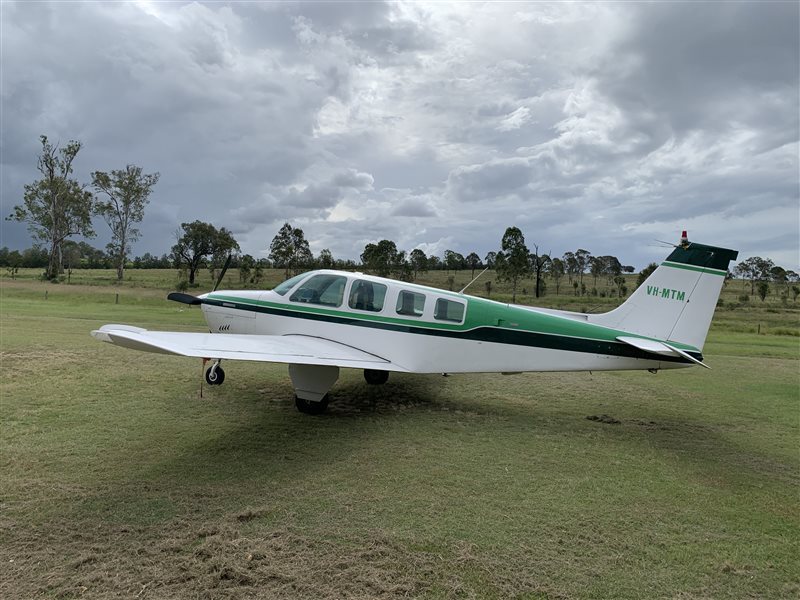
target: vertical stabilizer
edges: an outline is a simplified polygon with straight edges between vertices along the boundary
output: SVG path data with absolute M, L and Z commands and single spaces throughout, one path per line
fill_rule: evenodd
M 703 347 L 730 261 L 737 259 L 738 251 L 683 241 L 670 255 L 624 303 L 616 309 L 607 313 L 589 316 L 590 322 L 635 334 L 688 345 L 699 350 Z

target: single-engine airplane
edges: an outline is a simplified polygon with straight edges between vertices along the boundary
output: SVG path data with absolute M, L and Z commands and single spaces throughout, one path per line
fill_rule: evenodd
M 294 276 L 268 291 L 216 291 L 196 296 L 183 293 L 169 293 L 169 299 L 202 308 L 210 333 L 160 332 L 124 325 L 106 325 L 90 334 L 97 339 L 131 349 L 201 358 L 212 361 L 204 376 L 208 384 L 217 386 L 225 380 L 221 360 L 242 360 L 288 363 L 297 408 L 303 413 L 320 414 L 328 406 L 328 393 L 337 380 L 340 368 L 363 369 L 368 384 L 384 384 L 390 373 L 438 373 L 633 370 L 658 370 L 704 365 L 702 350 L 730 260 L 736 260 L 738 251 L 689 242 L 684 231 L 680 244 L 623 304 L 607 313 L 589 314 L 508 304 L 420 285 L 352 272 L 317 270 Z

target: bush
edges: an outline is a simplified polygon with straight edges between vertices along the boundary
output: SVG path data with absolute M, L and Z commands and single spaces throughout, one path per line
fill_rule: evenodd
M 182 279 L 177 282 L 176 286 L 176 290 L 182 292 L 186 292 L 189 286 L 188 281 Z
M 739 296 L 738 299 L 740 302 L 745 303 L 749 302 L 749 295 L 747 294 L 743 294 Z
M 800 330 L 787 328 L 776 328 L 771 330 L 771 333 L 775 335 L 789 336 L 796 337 L 800 337 Z

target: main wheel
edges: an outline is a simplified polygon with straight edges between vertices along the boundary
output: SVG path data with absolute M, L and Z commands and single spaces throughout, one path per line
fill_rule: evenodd
M 327 408 L 329 401 L 328 395 L 325 395 L 321 401 L 315 402 L 302 399 L 295 395 L 295 404 L 297 409 L 304 414 L 317 415 L 324 413 Z
M 388 380 L 389 375 L 388 371 L 381 370 L 365 369 L 364 372 L 364 377 L 367 383 L 371 385 L 380 385 L 385 384 Z
M 221 385 L 225 379 L 225 375 L 224 371 L 221 366 L 217 365 L 216 369 L 213 368 L 213 366 L 208 368 L 205 373 L 205 378 L 206 382 L 210 385 Z

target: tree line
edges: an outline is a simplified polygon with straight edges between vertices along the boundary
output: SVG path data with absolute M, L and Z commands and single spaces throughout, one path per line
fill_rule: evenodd
M 36 164 L 42 178 L 25 186 L 24 200 L 7 219 L 26 222 L 38 244 L 21 252 L 0 248 L 0 264 L 13 276 L 20 267 L 45 267 L 44 278 L 53 279 L 75 268 L 115 268 L 118 280 L 123 280 L 125 268 L 177 268 L 188 286 L 193 286 L 199 269 L 207 268 L 213 278 L 227 266 L 238 269 L 241 283 L 259 283 L 266 268 L 283 269 L 285 277 L 314 268 L 361 269 L 378 275 L 413 281 L 422 273 L 438 270 L 457 272 L 469 270 L 472 279 L 478 269 L 494 269 L 498 280 L 511 284 L 513 302 L 523 279 L 532 278 L 535 298 L 545 294 L 548 280 L 559 294 L 565 283 L 576 296 L 598 295 L 598 279 L 605 278 L 616 295 L 623 298 L 628 292 L 626 275 L 636 270 L 612 255 L 594 256 L 584 248 L 566 252 L 560 257 L 541 251 L 537 243 L 528 246 L 521 230 L 513 226 L 506 229 L 500 241 L 500 250 L 488 252 L 482 260 L 476 251 L 464 255 L 448 248 L 442 256 L 428 255 L 418 247 L 408 252 L 398 249 L 394 241 L 385 239 L 365 245 L 358 262 L 348 259 L 335 259 L 329 249 L 323 249 L 315 258 L 302 229 L 285 222 L 272 240 L 267 259 L 244 254 L 230 231 L 198 220 L 181 224 L 170 252 L 155 256 L 149 253 L 130 259 L 130 247 L 141 236 L 138 228 L 154 187 L 159 179 L 159 173 L 145 174 L 141 168 L 131 164 L 120 170 L 91 172 L 91 184 L 81 184 L 72 177 L 73 164 L 82 144 L 73 140 L 61 149 L 42 134 L 40 141 L 42 148 Z M 751 257 L 738 264 L 729 275 L 739 277 L 749 283 L 751 296 L 757 293 L 763 301 L 770 292 L 770 283 L 781 286 L 787 296 L 791 290 L 796 300 L 800 287 L 790 285 L 800 281 L 798 273 L 778 266 L 769 258 Z M 92 216 L 101 216 L 110 228 L 112 240 L 104 251 L 68 238 L 77 235 L 89 238 L 94 236 Z M 637 285 L 641 283 L 657 265 L 653 263 L 641 271 Z M 591 278 L 592 286 L 588 287 L 585 280 Z
M 565 286 L 576 296 L 603 296 L 609 293 L 622 298 L 628 294 L 628 280 L 624 277 L 635 272 L 634 267 L 622 264 L 617 257 L 609 255 L 594 256 L 584 248 L 566 252 L 560 257 L 541 251 L 534 242 L 529 249 L 520 228 L 508 227 L 500 241 L 500 250 L 488 252 L 482 260 L 476 251 L 465 255 L 449 249 L 442 256 L 428 255 L 418 247 L 408 252 L 398 249 L 394 241 L 386 239 L 366 244 L 358 260 L 334 258 L 329 249 L 323 249 L 315 257 L 302 229 L 285 222 L 272 240 L 267 258 L 256 258 L 249 254 L 242 254 L 239 245 L 229 230 L 199 221 L 182 224 L 176 235 L 177 242 L 169 252 L 156 256 L 149 253 L 126 260 L 125 268 L 177 268 L 186 287 L 195 286 L 197 271 L 207 268 L 213 280 L 225 265 L 237 270 L 242 284 L 259 284 L 267 268 L 283 269 L 285 278 L 315 268 L 361 270 L 375 274 L 410 281 L 429 271 L 448 271 L 451 286 L 458 271 L 469 271 L 472 280 L 479 269 L 494 269 L 497 280 L 510 283 L 514 302 L 523 280 L 532 279 L 532 294 L 538 298 L 546 293 L 550 284 L 557 296 Z M 796 284 L 800 279 L 797 273 L 778 266 L 770 259 L 751 257 L 736 265 L 727 278 L 739 277 L 750 287 L 751 295 L 765 299 L 774 285 L 782 296 L 798 298 L 800 288 Z M 115 268 L 118 255 L 95 248 L 85 242 L 70 241 L 62 245 L 63 268 L 70 272 L 75 268 Z M 48 265 L 48 252 L 39 245 L 21 252 L 0 248 L 0 267 L 5 266 L 12 275 L 15 267 L 43 267 Z M 653 262 L 640 272 L 636 285 L 640 285 L 658 265 Z M 603 279 L 612 291 L 598 290 L 598 281 Z M 486 292 L 490 296 L 492 282 L 486 281 Z

